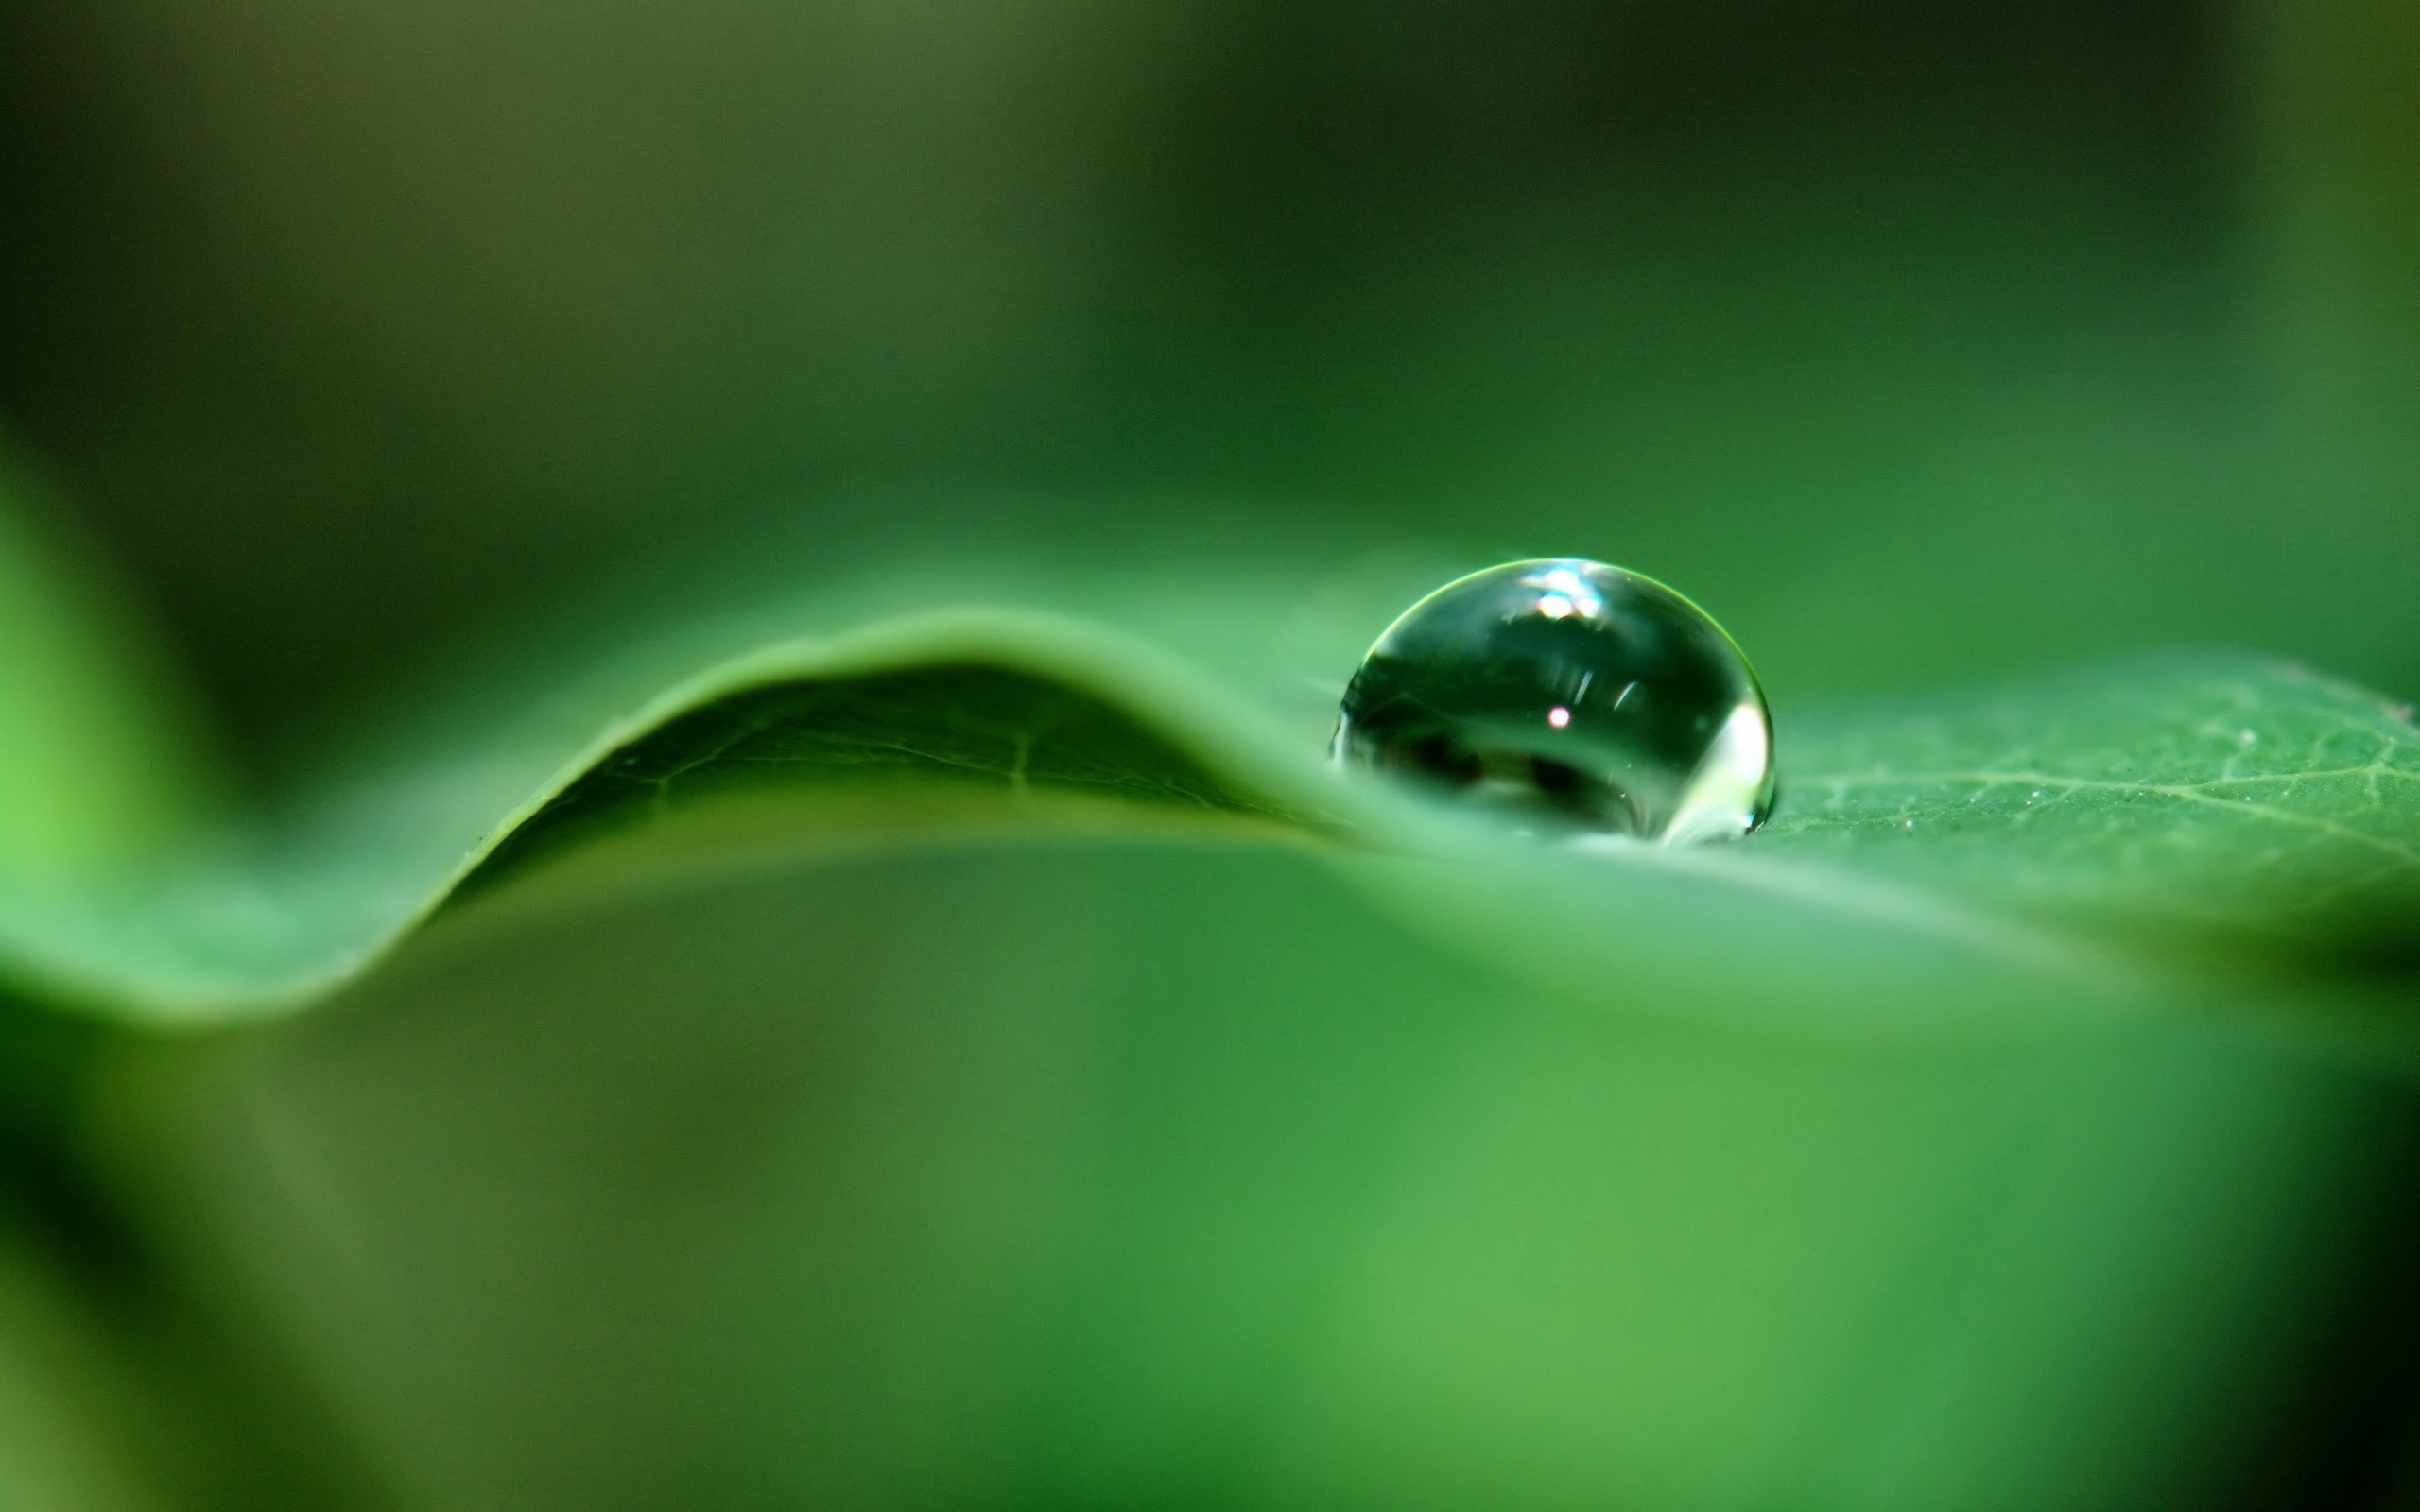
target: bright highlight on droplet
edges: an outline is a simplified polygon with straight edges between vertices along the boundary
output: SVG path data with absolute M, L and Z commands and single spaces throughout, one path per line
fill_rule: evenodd
M 1766 702 L 1744 656 L 1714 622 L 1687 599 L 1654 580 L 1595 561 L 1561 558 L 1513 562 L 1456 580 L 1418 602 L 1380 636 L 1347 688 L 1331 750 L 1340 764 L 1381 770 L 1565 833 L 1612 833 L 1678 843 L 1744 835 L 1766 818 L 1775 793 L 1772 733 Z

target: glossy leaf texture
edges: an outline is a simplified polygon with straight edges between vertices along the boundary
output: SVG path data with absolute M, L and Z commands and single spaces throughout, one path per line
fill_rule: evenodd
M 746 849 L 911 827 L 1226 824 L 1272 840 L 1318 842 L 1339 866 L 1385 855 L 1462 858 L 1473 875 L 1534 875 L 1561 907 L 1601 907 L 1610 942 L 1638 891 L 1701 899 L 1687 929 L 1714 941 L 1785 899 L 1805 917 L 2045 952 L 2093 949 L 2171 965 L 2254 960 L 2283 972 L 2384 966 L 2420 914 L 2420 732 L 2388 701 L 2290 665 L 2225 656 L 2169 656 L 1859 713 L 1780 713 L 1783 800 L 1768 831 L 1742 844 L 1687 851 L 1600 844 L 1582 862 L 1327 765 L 1321 746 L 1337 673 L 1390 606 L 1370 590 L 1307 623 L 1301 606 L 1339 601 L 1314 578 L 1118 572 L 941 575 L 959 603 L 873 579 L 683 621 L 612 654 L 542 659 L 389 719 L 409 737 L 360 743 L 285 806 L 130 876 L 57 879 L 0 890 L 0 964 L 27 990 L 136 1022 L 210 1022 L 292 1009 L 357 973 L 452 899 L 596 835 L 747 798 L 787 812 L 751 822 Z
M 1791 803 L 1773 838 L 1870 871 L 2066 923 L 2117 939 L 2321 958 L 2354 967 L 2409 943 L 2420 922 L 2420 735 L 2411 708 L 2292 665 L 2244 658 L 2171 655 L 2047 678 L 2009 689 L 1809 720 L 1800 731 Z

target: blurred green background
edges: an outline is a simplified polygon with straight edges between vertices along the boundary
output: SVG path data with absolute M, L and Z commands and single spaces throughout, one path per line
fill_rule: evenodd
M 587 585 L 727 541 L 777 541 L 805 576 L 831 559 L 931 561 L 961 548 L 1375 564 L 1586 553 L 1657 574 L 1712 609 L 1758 662 L 1782 725 L 1807 704 L 2171 643 L 2284 652 L 2408 698 L 2420 682 L 2420 17 L 2409 0 L 1980 4 L 1893 0 L 1169 1 L 20 0 L 0 9 L 0 433 L 47 478 L 51 520 L 127 580 L 243 759 Z M 145 1504 L 111 1482 L 170 1464 L 168 1505 L 1486 1505 L 1913 1508 L 2370 1505 L 2411 1489 L 2415 1121 L 2409 1087 L 2185 1022 L 1975 1044 L 1741 1026 L 1738 981 L 1764 970 L 1772 1018 L 1823 995 L 1826 959 L 1706 936 L 1744 976 L 1675 977 L 1651 1013 L 1616 978 L 1548 988 L 1288 851 L 1070 845 L 829 858 L 676 897 L 475 907 L 343 999 L 283 1027 L 12 1055 L 10 1198 L 35 1280 L 2 1286 L 0 1404 L 117 1371 L 133 1406 L 0 1418 L 0 1490 L 52 1476 L 59 1507 Z M 1833 966 L 1912 1017 L 1940 981 Z M 2063 984 L 2013 969 L 1974 994 L 2053 1005 Z
M 1927 0 L 1724 0 L 1720 3 L 999 0 L 978 5 L 570 0 L 21 0 L 0 17 L 0 417 L 43 458 L 167 620 L 239 731 L 267 730 L 504 610 L 688 538 L 769 515 L 825 538 L 1001 531 L 1106 527 L 1143 552 L 1183 552 L 1204 521 L 1316 552 L 1591 553 L 1666 576 L 1717 610 L 1788 698 L 1976 677 L 2110 648 L 2192 642 L 2286 652 L 2406 694 L 2420 678 L 2420 20 L 2401 0 L 1974 4 Z

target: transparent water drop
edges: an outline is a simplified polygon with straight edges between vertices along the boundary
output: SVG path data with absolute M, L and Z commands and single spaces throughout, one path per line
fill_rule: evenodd
M 1338 762 L 1389 772 L 1517 816 L 1525 828 L 1629 835 L 1673 844 L 1741 836 L 1768 816 L 1774 797 L 1772 730 L 1764 696 L 1743 655 L 1711 618 L 1672 589 L 1623 569 L 1574 558 L 1509 562 L 1453 581 L 1413 605 L 1379 637 L 1347 687 L 1331 751 Z

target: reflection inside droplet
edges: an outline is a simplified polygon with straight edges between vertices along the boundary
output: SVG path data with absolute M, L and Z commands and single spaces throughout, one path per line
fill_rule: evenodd
M 1414 605 L 1380 636 L 1347 688 L 1332 747 L 1339 763 L 1388 772 L 1514 816 L 1526 825 L 1571 833 L 1619 833 L 1675 843 L 1738 836 L 1761 823 L 1772 805 L 1774 780 L 1770 720 L 1763 696 L 1743 656 L 1716 624 L 1685 598 L 1651 579 L 1595 561 L 1564 558 L 1513 562 L 1456 580 Z

